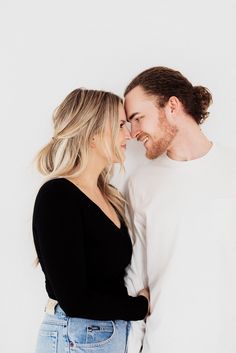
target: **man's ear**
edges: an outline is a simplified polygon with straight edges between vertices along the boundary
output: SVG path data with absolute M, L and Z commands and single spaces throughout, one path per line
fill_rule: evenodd
M 170 113 L 175 114 L 173 113 L 177 113 L 177 110 L 178 112 L 180 106 L 180 102 L 178 98 L 175 96 L 171 96 L 168 101 L 167 103 L 168 107 L 169 105 Z
M 175 123 L 175 120 L 176 118 L 179 114 L 180 109 L 181 105 L 181 103 L 177 97 L 175 96 L 171 96 L 165 106 L 165 112 L 167 117 L 170 122 Z

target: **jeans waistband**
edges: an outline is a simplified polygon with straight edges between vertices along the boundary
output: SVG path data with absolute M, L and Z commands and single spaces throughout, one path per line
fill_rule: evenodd
M 59 301 L 49 298 L 47 302 L 45 307 L 45 311 L 47 314 L 55 316 L 55 319 L 60 319 L 64 320 L 69 318 L 68 317 L 64 311 L 63 311 L 58 302 Z M 112 320 L 115 322 L 123 322 L 130 325 L 130 323 L 123 320 Z

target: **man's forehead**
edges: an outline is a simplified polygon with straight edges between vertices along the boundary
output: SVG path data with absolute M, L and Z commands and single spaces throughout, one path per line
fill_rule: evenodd
M 124 103 L 126 107 L 127 107 L 139 104 L 142 105 L 147 105 L 152 104 L 156 102 L 156 97 L 150 94 L 146 93 L 142 87 L 140 86 L 138 86 L 134 88 L 125 96 Z
M 135 99 L 138 100 L 146 100 L 148 99 L 148 95 L 147 95 L 144 90 L 141 86 L 137 86 L 131 90 L 125 97 L 125 101 L 129 102 L 130 101 Z
M 138 87 L 135 87 L 134 89 L 129 92 L 125 98 L 124 103 L 125 109 L 127 114 L 129 115 L 133 114 L 138 111 L 146 108 L 150 108 L 151 106 L 155 105 L 155 98 L 150 95 L 146 94 L 143 90 Z

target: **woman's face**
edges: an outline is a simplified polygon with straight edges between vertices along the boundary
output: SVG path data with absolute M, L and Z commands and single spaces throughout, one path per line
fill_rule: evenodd
M 109 123 L 107 123 L 102 141 L 100 140 L 98 134 L 94 137 L 96 153 L 100 158 L 102 158 L 105 163 L 106 164 L 111 162 L 109 157 L 108 156 L 108 150 L 111 152 L 114 148 L 114 143 L 116 142 L 112 140 L 112 138 L 111 127 Z M 117 147 L 120 153 L 120 158 L 121 156 L 122 162 L 125 158 L 125 154 L 127 139 L 128 141 L 131 137 L 130 132 L 127 127 L 126 123 L 127 123 L 125 111 L 122 104 L 119 105 L 118 116 L 118 124 L 119 130 L 117 142 Z M 112 158 L 112 163 L 120 163 L 120 161 L 117 156 L 114 155 Z
M 119 129 L 120 127 L 118 141 L 118 146 L 120 149 L 122 157 L 125 158 L 125 153 L 127 140 L 130 140 L 131 138 L 130 132 L 128 128 L 126 122 L 127 124 L 126 116 L 124 108 L 122 104 L 120 104 L 119 107 Z M 114 163 L 118 162 L 119 161 L 114 161 Z

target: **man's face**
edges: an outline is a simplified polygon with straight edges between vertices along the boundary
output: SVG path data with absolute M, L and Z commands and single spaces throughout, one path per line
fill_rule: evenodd
M 157 108 L 157 98 L 152 96 L 147 95 L 141 87 L 137 86 L 128 93 L 125 98 L 125 108 L 127 116 L 127 120 L 131 123 L 131 136 L 139 141 L 141 141 L 146 149 L 146 157 L 150 159 L 155 159 L 166 151 L 170 145 L 177 133 L 177 127 L 169 122 L 166 114 L 167 108 Z

